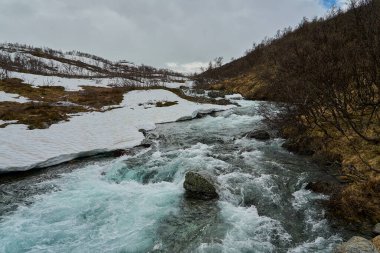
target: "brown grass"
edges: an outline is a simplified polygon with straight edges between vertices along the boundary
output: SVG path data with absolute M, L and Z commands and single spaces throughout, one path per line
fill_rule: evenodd
M 357 223 L 366 222 L 373 224 L 380 222 L 380 175 L 372 175 L 368 179 L 351 183 L 349 184 L 340 191 L 333 195 L 330 201 L 329 206 L 332 211 L 334 215 L 349 221 Z
M 380 145 L 371 144 L 358 137 L 352 132 L 345 136 L 332 127 L 323 126 L 328 130 L 329 137 L 325 136 L 324 132 L 317 128 L 311 128 L 301 135 L 295 131 L 289 128 L 285 129 L 285 136 L 295 138 L 298 148 L 305 150 L 309 149 L 314 151 L 312 158 L 317 161 L 321 161 L 325 165 L 339 165 L 339 171 L 336 171 L 336 176 L 340 181 L 345 183 L 341 189 L 335 192 L 328 203 L 330 214 L 334 217 L 359 224 L 362 223 L 367 223 L 371 224 L 380 222 L 380 173 L 375 171 L 380 169 Z
M 0 119 L 5 120 L 17 120 L 17 123 L 22 124 L 28 125 L 28 128 L 31 129 L 39 128 L 40 129 L 47 128 L 51 125 L 63 121 L 68 121 L 70 117 L 69 113 L 70 114 L 89 111 L 84 108 L 80 106 L 53 106 L 48 103 L 44 102 L 36 103 L 32 102 L 28 103 L 6 102 L 0 102 Z M 8 124 L 4 124 L 0 126 L 0 127 L 4 127 Z
M 36 88 L 24 83 L 19 79 L 5 79 L 0 81 L 0 90 L 10 93 L 15 93 L 35 101 L 39 101 L 49 103 L 55 103 L 61 101 L 65 101 L 77 104 L 83 106 L 89 106 L 98 109 L 104 106 L 119 104 L 122 100 L 125 89 L 121 88 L 110 88 L 87 86 L 82 87 L 83 90 L 77 91 L 65 91 L 63 87 L 59 86 L 40 86 Z
M 0 91 L 18 94 L 36 102 L 20 103 L 14 102 L 0 102 L 0 120 L 17 120 L 19 123 L 27 125 L 29 129 L 42 128 L 47 128 L 56 123 L 69 120 L 72 114 L 81 112 L 98 111 L 103 111 L 104 106 L 118 105 L 122 102 L 124 93 L 134 90 L 163 89 L 172 92 L 182 98 L 193 102 L 200 103 L 229 104 L 227 100 L 217 100 L 205 98 L 193 97 L 185 95 L 180 89 L 173 89 L 160 86 L 142 87 L 129 86 L 123 87 L 111 87 L 107 88 L 103 87 L 84 86 L 80 91 L 65 91 L 63 87 L 57 86 L 41 86 L 37 88 L 33 87 L 29 84 L 24 83 L 19 79 L 4 79 L 0 81 Z M 170 106 L 179 102 L 176 101 L 164 101 L 155 105 L 158 107 Z M 75 105 L 65 106 L 56 103 L 61 101 L 73 103 Z M 7 124 L 0 125 L 0 126 L 6 128 Z
M 262 80 L 255 74 L 257 70 L 252 70 L 252 72 L 245 73 L 235 77 L 223 79 L 212 84 L 210 88 L 217 90 L 222 90 L 231 93 L 239 93 L 246 98 L 250 99 L 261 100 L 273 100 L 273 94 L 270 94 L 266 88 L 266 83 Z

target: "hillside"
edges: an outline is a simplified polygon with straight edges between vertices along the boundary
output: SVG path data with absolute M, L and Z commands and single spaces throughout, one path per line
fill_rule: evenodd
M 165 69 L 158 69 L 143 65 L 139 66 L 124 60 L 114 62 L 97 56 L 75 51 L 65 52 L 48 48 L 39 48 L 18 44 L 0 44 L 0 129 L 15 124 L 24 124 L 30 129 L 45 129 L 55 124 L 70 120 L 76 114 L 90 112 L 105 112 L 118 107 L 123 100 L 124 94 L 134 90 L 156 89 L 164 89 L 175 94 L 181 98 L 191 101 L 202 103 L 210 103 L 227 104 L 226 100 L 215 100 L 202 97 L 194 97 L 191 93 L 192 82 L 185 75 Z M 178 89 L 184 87 L 188 89 Z
M 342 184 L 335 192 L 329 204 L 334 214 L 351 222 L 361 222 L 375 223 L 380 221 L 380 137 L 380 4 L 379 0 L 366 0 L 364 1 L 352 1 L 349 10 L 333 10 L 327 17 L 310 20 L 304 19 L 295 29 L 287 28 L 279 32 L 274 38 L 268 39 L 248 50 L 246 55 L 218 68 L 210 68 L 197 77 L 198 83 L 204 87 L 232 92 L 239 92 L 247 98 L 283 102 L 281 113 L 275 118 L 270 119 L 273 126 L 280 131 L 282 136 L 288 138 L 286 145 L 288 149 L 299 153 L 312 155 L 315 160 L 325 165 L 334 167 L 336 177 Z
M 181 81 L 184 79 L 184 75 L 165 69 L 158 69 L 153 67 L 142 65 L 137 65 L 131 62 L 125 60 L 115 61 L 111 61 L 98 56 L 76 51 L 64 52 L 48 48 L 40 48 L 18 44 L 4 43 L 0 45 L 0 64 L 1 74 L 11 76 L 13 72 L 37 75 L 46 76 L 54 76 L 64 78 L 88 78 L 97 79 L 110 78 L 116 79 L 119 78 L 119 82 L 114 81 L 119 84 L 122 78 L 124 82 L 131 83 L 144 83 L 159 84 L 160 82 Z

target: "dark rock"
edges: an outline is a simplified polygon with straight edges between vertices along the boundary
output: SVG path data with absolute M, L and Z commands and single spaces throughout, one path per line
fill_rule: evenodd
M 330 182 L 320 181 L 316 181 L 314 182 L 310 182 L 306 185 L 305 189 L 308 190 L 310 190 L 317 193 L 328 194 L 329 194 L 333 193 L 336 187 L 331 183 Z
M 224 97 L 225 95 L 225 93 L 221 91 L 209 91 L 207 95 L 211 98 L 213 98 Z
M 292 152 L 296 153 L 300 155 L 313 155 L 315 152 L 313 150 L 309 149 L 307 145 L 303 142 L 299 142 L 289 139 L 283 143 L 282 147 L 291 152 Z
M 148 148 L 152 146 L 153 144 L 153 142 L 147 139 L 144 139 L 139 146 L 141 147 Z
M 378 223 L 374 226 L 373 231 L 373 233 L 376 235 L 380 235 L 380 223 Z
M 216 179 L 212 176 L 210 175 L 206 172 L 193 172 L 191 171 L 186 173 L 185 180 L 183 185 L 186 191 L 186 197 L 196 199 L 208 200 L 212 199 L 217 198 L 219 197 L 216 190 Z
M 259 140 L 268 140 L 270 139 L 270 135 L 267 131 L 263 130 L 255 130 L 257 131 L 253 131 L 246 134 L 247 139 L 248 138 L 251 138 Z
M 115 150 L 112 152 L 112 156 L 114 157 L 118 157 L 126 155 L 129 155 L 130 154 L 130 150 L 118 149 L 119 150 Z
M 141 132 L 145 137 L 147 135 L 147 131 L 144 129 L 140 129 L 137 131 Z
M 356 236 L 354 236 L 348 241 L 340 245 L 335 249 L 335 253 L 379 253 L 372 242 L 362 237 Z

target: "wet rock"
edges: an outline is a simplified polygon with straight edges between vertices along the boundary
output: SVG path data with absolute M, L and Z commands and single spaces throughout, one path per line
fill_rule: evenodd
M 209 91 L 207 95 L 211 98 L 213 98 L 224 97 L 225 95 L 225 93 L 221 91 Z
M 380 223 L 379 223 L 375 225 L 373 229 L 373 233 L 376 235 L 380 235 Z
M 375 246 L 378 251 L 380 251 L 380 235 L 372 239 L 372 242 Z
M 153 144 L 153 142 L 147 139 L 144 139 L 139 146 L 146 148 L 148 148 L 152 146 Z
M 205 90 L 201 89 L 197 89 L 193 91 L 195 92 L 194 93 L 201 95 L 201 94 L 205 94 L 206 93 Z
M 362 237 L 356 236 L 354 236 L 348 241 L 340 245 L 335 249 L 335 253 L 379 253 L 372 242 Z
M 335 188 L 336 188 L 332 183 L 323 181 L 317 181 L 313 182 L 310 182 L 306 185 L 305 189 L 308 190 L 310 190 L 317 193 L 328 194 L 329 194 L 333 193 Z
M 191 171 L 186 173 L 185 180 L 183 185 L 186 191 L 186 197 L 194 199 L 208 200 L 218 198 L 218 195 L 216 189 L 216 179 L 212 176 L 206 172 L 195 172 Z
M 270 135 L 267 131 L 263 130 L 255 130 L 257 131 L 253 131 L 246 134 L 247 139 L 248 138 L 251 138 L 259 140 L 268 140 L 270 139 Z
M 137 131 L 141 132 L 145 137 L 147 135 L 147 131 L 144 129 L 140 129 Z
M 132 155 L 134 154 L 133 149 L 120 149 L 112 151 L 112 156 L 115 157 L 120 157 L 126 155 Z

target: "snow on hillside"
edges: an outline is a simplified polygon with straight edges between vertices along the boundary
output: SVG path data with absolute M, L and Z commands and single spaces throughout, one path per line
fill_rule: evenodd
M 168 82 L 176 80 L 180 81 L 186 78 L 182 75 L 166 69 L 160 69 L 144 65 L 136 65 L 131 62 L 124 60 L 116 61 L 112 61 L 93 55 L 76 51 L 64 52 L 46 48 L 37 48 L 25 45 L 4 43 L 0 44 L 0 76 L 3 68 L 6 71 L 12 71 L 24 73 L 36 74 L 46 76 L 56 76 L 72 78 L 107 78 L 121 77 L 130 81 L 144 79 L 148 79 L 152 82 Z
M 67 78 L 52 76 L 46 76 L 30 74 L 25 73 L 13 72 L 8 72 L 8 78 L 17 78 L 21 79 L 26 83 L 30 84 L 35 87 L 40 86 L 60 86 L 64 87 L 68 91 L 73 91 L 82 90 L 81 86 L 109 87 L 109 85 L 119 85 L 123 83 L 124 79 L 114 78 Z
M 120 108 L 114 109 L 103 113 L 99 112 L 85 113 L 74 117 L 69 121 L 53 125 L 47 129 L 27 130 L 25 125 L 10 125 L 0 130 L 0 172 L 28 170 L 32 168 L 48 166 L 64 162 L 81 156 L 130 147 L 140 144 L 144 137 L 138 129 L 153 129 L 157 123 L 172 122 L 180 119 L 193 118 L 200 112 L 208 112 L 229 109 L 233 105 L 225 106 L 206 104 L 198 104 L 182 99 L 173 93 L 165 90 L 149 90 L 147 91 L 133 91 L 126 94 Z M 139 105 L 151 101 L 178 101 L 178 104 L 168 107 L 152 107 L 148 108 Z
M 27 98 L 21 96 L 17 94 L 9 93 L 3 92 L 5 91 L 0 91 L 0 102 L 13 102 L 24 103 L 29 102 L 31 101 Z
M 35 87 L 42 86 L 60 86 L 64 87 L 68 91 L 75 91 L 82 90 L 81 86 L 87 86 L 104 87 L 117 86 L 128 85 L 125 79 L 121 78 L 66 78 L 54 76 L 46 76 L 31 74 L 8 71 L 8 78 L 18 78 L 24 81 L 25 83 L 30 84 Z M 180 86 L 193 87 L 193 81 L 187 81 L 185 82 L 158 82 L 157 85 L 161 85 L 165 87 L 172 88 L 179 88 Z M 143 78 L 141 83 L 136 81 L 134 83 L 137 85 L 141 85 L 145 84 Z M 148 82 L 150 80 L 145 80 Z M 128 83 L 133 83 L 132 81 Z

